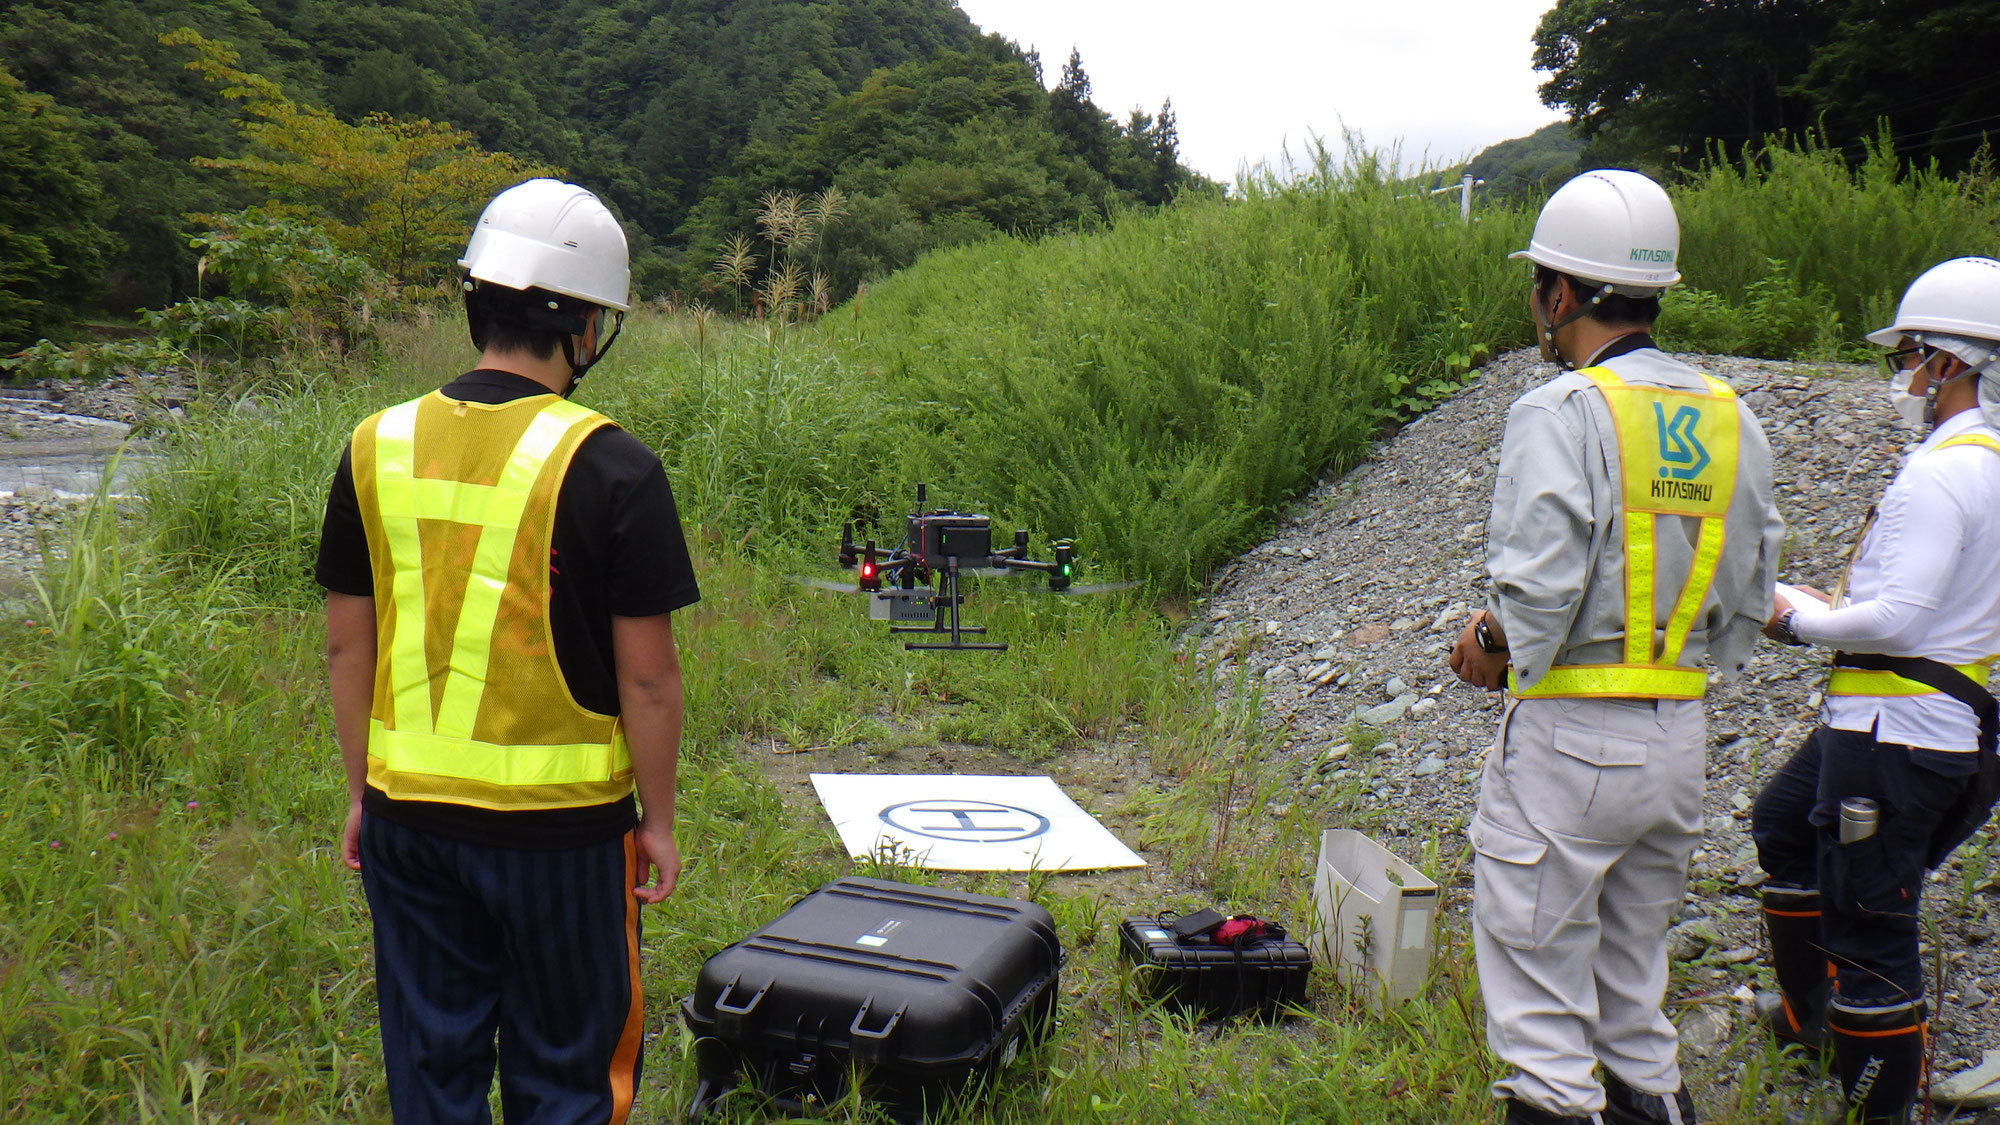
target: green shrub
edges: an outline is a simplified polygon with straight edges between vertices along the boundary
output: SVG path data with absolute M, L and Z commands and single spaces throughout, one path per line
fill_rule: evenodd
M 65 347 L 45 339 L 10 356 L 0 357 L 0 370 L 7 378 L 24 381 L 45 380 L 97 380 L 121 373 L 155 371 L 161 368 L 185 366 L 188 358 L 171 339 L 137 340 L 82 343 Z
M 1834 298 L 1824 287 L 1815 285 L 1805 292 L 1781 260 L 1768 260 L 1768 275 L 1751 283 L 1743 301 L 1732 304 L 1713 292 L 1686 286 L 1671 290 L 1664 301 L 1658 334 L 1664 346 L 1674 350 L 1775 359 L 1821 360 L 1834 358 L 1843 348 L 1843 328 Z
M 156 334 L 162 344 L 188 353 L 240 363 L 276 351 L 285 340 L 289 318 L 285 310 L 233 298 L 200 298 L 181 301 L 163 310 L 145 310 L 139 315 L 143 326 Z
M 1799 297 L 1831 306 L 1848 341 L 1887 322 L 1904 288 L 1925 269 L 1951 257 L 2000 253 L 2000 195 L 1989 172 L 1978 168 L 1961 177 L 1946 177 L 1932 165 L 1903 163 L 1885 143 L 1871 146 L 1865 160 L 1851 167 L 1841 152 L 1811 135 L 1795 143 L 1741 153 L 1737 162 L 1716 159 L 1674 196 L 1682 230 L 1682 268 L 1688 283 L 1739 309 L 1756 303 L 1755 287 L 1780 275 L 1772 263 L 1781 262 Z M 1767 314 L 1787 318 L 1771 309 L 1777 297 L 1766 297 Z

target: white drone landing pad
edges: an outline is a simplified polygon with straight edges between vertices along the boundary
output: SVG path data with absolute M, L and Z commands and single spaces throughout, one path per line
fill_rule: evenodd
M 892 853 L 903 862 L 928 869 L 967 871 L 1084 871 L 1145 866 L 1146 862 L 1073 801 L 1048 776 L 887 775 L 813 773 L 810 778 L 848 853 L 856 859 Z

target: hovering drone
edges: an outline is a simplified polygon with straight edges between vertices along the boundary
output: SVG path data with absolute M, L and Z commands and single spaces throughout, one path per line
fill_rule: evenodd
M 907 516 L 902 543 L 884 553 L 872 538 L 856 544 L 852 520 L 843 524 L 839 555 L 840 566 L 856 571 L 856 584 L 849 585 L 811 578 L 795 579 L 816 588 L 867 595 L 870 619 L 891 621 L 891 634 L 948 635 L 949 641 L 904 643 L 908 650 L 1005 651 L 1004 643 L 973 643 L 963 640 L 964 634 L 985 634 L 985 627 L 961 624 L 960 608 L 965 600 L 960 585 L 962 575 L 1000 575 L 1028 570 L 1046 574 L 1050 593 L 1077 595 L 1102 593 L 1131 588 L 1137 583 L 1123 582 L 1078 586 L 1071 583 L 1076 560 L 1073 542 L 1059 539 L 1053 546 L 1053 560 L 1043 561 L 1028 558 L 1028 530 L 1016 529 L 1011 547 L 993 550 L 991 520 L 987 515 L 927 509 L 925 487 L 917 486 L 916 510 Z

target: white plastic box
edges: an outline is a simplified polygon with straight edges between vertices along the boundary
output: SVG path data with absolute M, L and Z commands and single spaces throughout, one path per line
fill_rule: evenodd
M 1313 891 L 1316 925 L 1308 946 L 1315 957 L 1335 970 L 1348 987 L 1368 1000 L 1375 1010 L 1410 999 L 1422 990 L 1429 974 L 1432 949 L 1431 939 L 1439 897 L 1436 884 L 1359 830 L 1335 829 L 1322 833 Z

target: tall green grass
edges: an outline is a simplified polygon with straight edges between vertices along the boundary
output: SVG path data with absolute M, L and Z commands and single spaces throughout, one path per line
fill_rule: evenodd
M 1989 167 L 1948 178 L 1933 167 L 1901 163 L 1886 146 L 1873 146 L 1862 163 L 1851 167 L 1838 152 L 1809 137 L 1796 144 L 1775 146 L 1714 161 L 1674 196 L 1682 227 L 1682 267 L 1688 285 L 1740 314 L 1756 311 L 1761 293 L 1769 324 L 1800 323 L 1816 315 L 1837 314 L 1838 324 L 1818 346 L 1854 344 L 1866 332 L 1890 323 L 1900 293 L 1925 269 L 1951 257 L 2000 254 L 2000 194 Z M 1815 333 L 1766 340 L 1757 353 L 1786 359 Z
M 1525 241 L 1532 211 L 1486 211 L 1469 227 L 1429 199 L 1401 199 L 1375 163 L 1324 160 L 1306 181 L 1249 183 L 1240 197 L 1127 216 L 1098 236 L 981 244 L 933 257 L 807 331 L 648 314 L 580 394 L 657 448 L 674 482 L 702 575 L 704 601 L 677 620 L 688 690 L 680 892 L 647 918 L 647 1029 L 654 1041 L 639 1119 L 678 1115 L 694 1082 L 673 1013 L 703 959 L 820 882 L 853 869 L 821 817 L 784 803 L 765 766 L 775 748 L 801 773 L 823 748 L 860 744 L 891 765 L 942 741 L 973 743 L 1035 763 L 1087 749 L 1130 776 L 1118 813 L 1189 894 L 1130 904 L 1062 878 L 899 873 L 905 877 L 1040 899 L 1054 912 L 1067 950 L 1061 1027 L 968 1122 L 1232 1119 L 1470 1124 L 1492 1118 L 1476 982 L 1450 930 L 1427 995 L 1382 1017 L 1326 982 L 1292 1025 L 1197 1028 L 1142 1004 L 1106 933 L 1125 909 L 1220 901 L 1300 920 L 1319 828 L 1364 821 L 1338 786 L 1308 796 L 1247 690 L 1220 711 L 1168 618 L 1138 597 L 1063 602 L 989 582 L 972 609 L 1015 647 L 1000 660 L 905 655 L 847 600 L 784 581 L 785 572 L 826 559 L 842 518 L 890 526 L 919 480 L 938 502 L 991 511 L 1000 524 L 1080 537 L 1085 552 L 1168 593 L 1188 591 L 1322 472 L 1353 460 L 1380 431 L 1454 388 L 1475 352 L 1525 340 L 1524 269 L 1503 257 Z M 333 845 L 345 801 L 321 680 L 319 612 L 309 573 L 327 477 L 353 423 L 470 365 L 461 326 L 443 319 L 393 331 L 373 368 L 298 374 L 249 405 L 201 402 L 167 435 L 143 512 L 100 502 L 47 563 L 33 597 L 0 606 L 0 845 L 13 859 L 0 874 L 0 1119 L 72 1123 L 385 1121 L 365 908 Z M 1985 184 L 1841 170 L 1808 152 L 1773 157 L 1753 173 L 1714 171 L 1677 193 L 1689 249 L 1684 341 L 1723 340 L 1786 352 L 1843 347 L 1921 267 L 1947 255 L 1991 249 Z M 1799 1082 L 1776 1058 L 1740 1044 L 1693 1079 L 1733 1123 L 1777 1122 L 1766 1081 Z M 1438 843 L 1425 864 L 1462 908 L 1465 858 Z M 834 1108 L 834 1121 L 874 1120 L 859 1104 Z
M 1520 341 L 1520 269 L 1504 259 L 1526 236 L 1522 215 L 1500 210 L 1469 227 L 1425 197 L 1402 198 L 1375 158 L 1359 152 L 1344 166 L 1320 150 L 1314 175 L 1296 182 L 1254 181 L 1233 201 L 1187 200 L 1156 215 L 1130 217 L 1102 234 L 1025 243 L 989 242 L 936 254 L 861 297 L 853 315 L 832 317 L 834 345 L 870 366 L 888 398 L 912 406 L 902 454 L 910 474 L 953 496 L 1023 514 L 1081 539 L 1084 549 L 1171 591 L 1189 590 L 1321 472 L 1356 459 L 1372 436 L 1460 385 L 1450 358 Z

